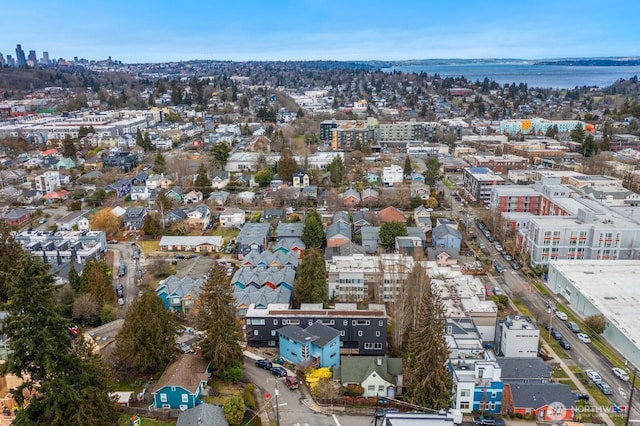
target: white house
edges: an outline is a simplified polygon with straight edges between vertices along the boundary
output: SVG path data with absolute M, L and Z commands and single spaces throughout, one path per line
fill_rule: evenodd
M 211 182 L 212 180 L 212 187 L 216 189 L 221 189 L 225 187 L 229 184 L 230 179 L 230 175 L 229 172 L 225 171 L 217 171 L 212 173 Z
M 184 196 L 184 202 L 187 204 L 196 204 L 202 201 L 203 199 L 203 193 L 199 191 L 191 191 Z
M 149 199 L 151 193 L 147 186 L 132 186 L 131 189 L 130 196 L 132 201 L 145 201 Z
M 396 184 L 402 183 L 404 179 L 404 173 L 403 168 L 397 165 L 392 165 L 383 168 L 382 175 L 382 181 L 383 185 L 388 186 L 392 186 Z
M 364 390 L 363 397 L 374 397 L 381 396 L 394 397 L 399 395 L 402 387 L 402 358 L 389 358 L 386 356 L 356 356 L 354 357 L 341 357 L 341 363 L 340 367 L 335 369 L 334 378 L 340 380 L 343 386 L 354 384 L 362 386 Z
M 237 208 L 229 207 L 220 213 L 219 221 L 221 227 L 236 227 L 240 228 L 244 224 L 246 219 L 245 215 L 245 211 Z

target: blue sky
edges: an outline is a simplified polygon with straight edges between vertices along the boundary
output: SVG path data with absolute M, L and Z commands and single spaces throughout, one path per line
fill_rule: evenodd
M 455 1 L 407 0 L 254 0 L 234 1 L 204 0 L 155 1 L 131 0 L 83 1 L 25 0 L 8 2 L 2 6 L 2 35 L 0 39 L 0 53 L 15 55 L 15 45 L 20 42 L 25 51 L 36 49 L 39 58 L 42 51 L 49 51 L 50 57 L 104 59 L 108 56 L 127 62 L 159 62 L 196 59 L 247 60 L 303 60 L 310 59 L 365 60 L 371 59 L 388 60 L 446 58 L 523 58 L 528 59 L 599 56 L 640 56 L 640 33 L 636 26 L 637 0 L 502 0 L 459 0 Z

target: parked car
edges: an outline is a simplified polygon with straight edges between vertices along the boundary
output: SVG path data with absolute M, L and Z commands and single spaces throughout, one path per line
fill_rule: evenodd
M 287 376 L 285 379 L 285 383 L 290 390 L 294 390 L 299 388 L 299 384 L 298 379 L 292 376 Z
M 267 359 L 260 359 L 255 362 L 255 365 L 261 368 L 266 370 L 270 370 L 272 367 L 272 362 Z
M 283 367 L 279 366 L 273 366 L 269 371 L 270 371 L 270 373 L 278 377 L 285 377 L 287 376 L 287 372 Z
M 118 272 L 118 276 L 121 277 L 126 275 L 126 265 L 124 264 L 120 264 L 119 267 Z
M 496 287 L 493 288 L 493 291 L 496 296 L 500 296 L 504 294 L 504 293 L 501 288 L 500 288 L 496 286 Z
M 184 354 L 191 353 L 195 353 L 195 351 L 192 347 L 192 346 L 185 343 L 181 343 L 183 344 L 180 344 L 180 349 Z
M 551 331 L 551 335 L 554 339 L 559 341 L 563 339 L 563 337 L 561 333 L 558 330 L 554 329 Z
M 603 381 L 599 381 L 601 382 L 597 382 L 596 385 L 604 395 L 613 395 L 613 390 L 609 385 L 609 384 Z
M 486 245 L 484 243 L 480 242 L 478 245 L 478 247 L 482 250 L 486 249 Z
M 569 342 L 563 338 L 559 340 L 559 344 L 562 348 L 566 350 L 570 350 L 571 348 L 571 346 Z
M 502 244 L 496 243 L 494 246 L 496 250 L 496 251 L 501 252 L 503 251 L 503 247 L 500 245 Z
M 396 413 L 400 411 L 396 408 L 381 408 L 376 410 L 375 414 L 375 418 L 379 420 L 380 419 L 384 418 L 387 413 Z
M 556 311 L 555 313 L 556 317 L 563 321 L 569 320 L 567 314 L 561 311 Z
M 43 219 L 40 219 L 38 223 L 41 224 L 45 224 L 47 221 L 47 219 L 45 218 L 41 218 Z
M 231 254 L 233 250 L 233 246 L 232 244 L 228 244 L 226 247 L 225 252 L 225 254 Z
M 516 271 L 521 269 L 521 268 L 520 264 L 516 262 L 512 262 L 511 265 L 512 269 L 516 270 Z
M 494 266 L 495 270 L 499 273 L 500 273 L 500 274 L 504 272 L 504 268 L 500 265 L 497 262 Z
M 587 369 L 586 368 L 585 373 L 593 382 L 597 383 L 601 381 L 602 381 L 602 377 L 600 376 L 598 372 L 592 369 Z
M 584 401 L 588 401 L 589 399 L 589 395 L 587 394 L 578 393 L 574 394 L 575 399 L 580 401 L 580 400 Z
M 576 336 L 584 343 L 589 344 L 587 343 L 591 343 L 591 340 L 589 336 L 583 333 L 578 333 Z
M 580 329 L 578 325 L 574 322 L 572 321 L 568 321 L 566 325 L 567 325 L 567 329 L 568 327 L 572 332 L 576 333 L 580 333 Z
M 623 369 L 615 367 L 611 369 L 612 373 L 619 379 L 625 381 L 629 381 L 629 376 L 627 372 Z
M 502 418 L 491 416 L 475 416 L 473 419 L 473 426 L 503 426 L 506 424 Z
M 503 256 L 506 261 L 510 262 L 512 259 L 512 257 L 508 254 L 505 252 L 503 252 Z
M 118 298 L 122 298 L 124 295 L 123 285 L 120 283 L 119 282 L 116 286 L 116 294 Z

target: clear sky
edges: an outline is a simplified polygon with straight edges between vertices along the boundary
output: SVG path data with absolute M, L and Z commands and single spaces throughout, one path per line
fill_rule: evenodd
M 640 31 L 637 25 L 638 0 L 459 0 L 451 1 L 413 0 L 240 0 L 232 1 L 210 0 L 84 0 L 25 0 L 3 2 L 0 36 L 0 53 L 15 55 L 15 44 L 20 43 L 26 52 L 35 49 L 39 59 L 43 51 L 48 51 L 51 58 L 70 58 L 105 59 L 109 56 L 127 63 L 172 61 L 196 59 L 244 60 L 296 60 L 319 59 L 350 60 L 391 60 L 445 58 L 517 58 L 532 59 L 570 57 L 640 56 Z

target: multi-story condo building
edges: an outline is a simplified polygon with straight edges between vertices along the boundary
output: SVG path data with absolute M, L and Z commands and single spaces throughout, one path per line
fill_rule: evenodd
M 640 222 L 631 215 L 618 211 L 607 204 L 608 199 L 596 200 L 591 193 L 586 193 L 593 187 L 587 186 L 581 190 L 576 187 L 560 184 L 562 177 L 542 178 L 532 186 L 495 187 L 492 193 L 490 204 L 492 211 L 501 213 L 506 223 L 516 234 L 516 242 L 518 249 L 529 254 L 532 265 L 546 265 L 553 260 L 599 260 L 638 259 L 640 255 Z M 629 205 L 637 205 L 637 196 L 627 195 L 630 201 Z M 602 182 L 602 178 L 596 177 L 595 181 Z M 578 178 L 580 182 L 586 180 Z
M 523 170 L 528 168 L 528 160 L 529 159 L 513 155 L 496 156 L 474 155 L 466 158 L 473 167 L 483 167 L 491 169 L 495 174 L 503 174 L 508 173 L 509 170 Z
M 501 413 L 503 385 L 501 378 L 501 369 L 492 350 L 485 348 L 482 340 L 473 322 L 468 318 L 451 318 L 446 321 L 446 340 L 450 352 L 449 365 L 454 384 L 454 392 L 455 408 L 464 413 L 470 413 L 474 411 L 487 411 L 491 413 Z
M 529 357 L 533 358 L 537 357 L 539 344 L 540 331 L 534 321 L 529 316 L 519 316 L 511 316 L 499 321 L 496 330 L 496 342 L 495 346 L 499 355 L 507 357 L 513 357 L 524 358 Z
M 100 259 L 107 250 L 106 234 L 102 231 L 80 231 L 58 232 L 54 233 L 48 232 L 33 231 L 31 232 L 22 232 L 16 235 L 15 239 L 32 255 L 38 257 L 45 263 L 53 265 L 59 265 L 73 261 L 80 264 L 84 264 L 88 260 L 95 258 Z
M 469 197 L 472 202 L 483 202 L 488 203 L 490 199 L 491 191 L 495 186 L 504 185 L 505 183 L 504 179 L 500 176 L 493 173 L 491 169 L 484 167 L 472 167 L 463 169 L 463 186 L 465 190 L 465 195 Z
M 409 121 L 403 121 L 388 123 L 383 123 L 379 124 L 376 134 L 376 141 L 381 144 L 392 142 L 422 142 L 427 141 L 431 142 L 435 141 L 435 137 L 438 126 L 438 123 L 432 122 L 418 122 L 413 119 Z
M 373 144 L 374 139 L 375 119 L 369 119 L 366 121 L 349 121 L 332 129 L 332 137 L 331 142 L 333 151 L 346 150 L 354 149 L 357 145 L 366 146 Z
M 61 180 L 60 175 L 58 171 L 49 171 L 37 176 L 35 179 L 35 189 L 39 192 L 44 195 L 55 191 L 59 188 L 61 184 Z
M 297 325 L 303 328 L 318 322 L 335 329 L 340 332 L 340 350 L 342 354 L 381 356 L 386 354 L 387 348 L 387 318 L 385 306 L 381 304 L 371 304 L 365 309 L 358 309 L 356 304 L 339 303 L 332 309 L 324 309 L 322 304 L 302 304 L 300 309 L 290 309 L 288 304 L 270 304 L 265 308 L 257 308 L 252 303 L 246 311 L 246 338 L 249 346 L 263 348 L 276 347 L 278 343 L 278 329 L 288 325 Z
M 557 126 L 558 132 L 562 133 L 566 133 L 570 132 L 576 128 L 576 126 L 581 126 L 584 130 L 592 132 L 594 131 L 593 125 L 589 125 L 582 121 L 576 120 L 549 120 L 541 118 L 535 118 L 531 119 L 519 119 L 501 120 L 499 131 L 503 134 L 515 135 L 519 134 L 526 135 L 535 135 L 544 136 L 548 129 Z

